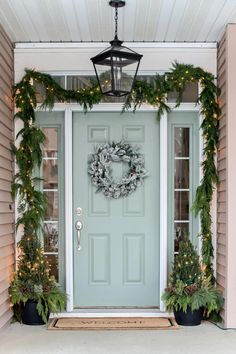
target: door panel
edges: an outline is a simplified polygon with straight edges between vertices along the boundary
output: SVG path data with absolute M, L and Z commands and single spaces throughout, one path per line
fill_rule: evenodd
M 155 113 L 124 113 L 110 113 L 90 113 L 86 114 L 78 113 L 73 113 L 73 201 L 74 225 L 78 219 L 83 222 L 83 228 L 81 232 L 81 251 L 78 250 L 76 229 L 74 232 L 74 307 L 103 307 L 107 306 L 116 307 L 157 307 L 159 303 L 159 123 L 156 119 Z M 145 167 L 149 172 L 149 177 L 145 179 L 143 185 L 137 188 L 134 193 L 125 198 L 113 199 L 108 199 L 101 193 L 96 193 L 96 189 L 92 185 L 87 172 L 89 154 L 94 153 L 94 147 L 109 141 L 118 141 L 124 140 L 133 145 L 137 144 L 145 158 Z M 127 165 L 123 163 L 112 163 L 113 177 L 119 180 L 127 169 Z M 82 215 L 77 217 L 76 212 L 77 207 L 82 207 Z

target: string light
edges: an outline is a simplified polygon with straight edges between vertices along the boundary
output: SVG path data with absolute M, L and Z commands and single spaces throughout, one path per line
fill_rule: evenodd
M 56 90 L 58 92 L 57 87 L 53 81 L 47 81 L 50 76 L 28 71 L 27 78 L 23 79 L 24 84 L 21 90 L 18 87 L 15 93 L 15 99 L 19 107 L 25 106 L 21 108 L 23 113 L 27 105 L 32 104 L 36 101 L 36 94 L 29 99 L 28 92 L 27 94 L 28 87 L 26 83 L 33 83 L 32 78 L 42 84 L 43 84 L 46 90 L 46 98 L 52 102 L 54 98 L 53 94 Z M 170 88 L 179 88 L 180 93 L 183 89 L 183 81 L 185 80 L 198 81 L 207 88 L 208 77 L 204 77 L 204 72 L 199 81 L 199 72 L 194 72 L 195 69 L 185 69 L 175 65 L 174 74 L 166 75 L 165 80 L 165 85 L 170 84 Z M 88 101 L 97 103 L 100 99 L 97 93 L 100 89 L 98 87 L 94 87 L 80 90 L 77 90 L 77 94 L 84 93 L 82 97 L 75 96 L 75 91 L 71 92 L 73 99 L 77 97 L 83 102 L 79 102 L 83 105 L 86 105 Z M 155 102 L 153 92 L 149 91 L 145 91 L 145 85 L 133 89 L 132 92 L 134 103 L 139 105 L 143 102 L 152 102 L 155 107 Z M 218 119 L 218 114 L 212 114 L 212 111 L 217 111 L 218 103 L 212 100 L 211 99 L 209 107 L 203 105 L 203 113 L 207 115 L 209 120 L 211 118 Z M 29 177 L 31 172 L 31 168 L 34 168 L 35 163 L 30 155 L 30 159 L 23 162 L 27 165 L 31 165 L 26 167 L 26 176 Z M 156 96 L 156 101 L 160 102 L 161 107 L 162 103 L 166 103 L 167 92 L 161 92 L 164 90 L 156 91 L 161 96 Z M 213 131 L 212 132 L 204 134 L 205 139 L 214 134 L 217 127 L 215 127 L 216 123 L 206 126 Z M 40 220 L 42 213 L 41 209 L 34 205 L 30 206 L 31 210 L 36 210 L 35 214 L 40 215 L 36 218 Z M 29 183 L 26 188 L 23 188 L 23 192 L 29 197 L 33 196 L 29 191 Z M 70 95 L 67 91 L 67 95 L 63 97 L 65 90 L 60 92 L 62 101 L 65 99 L 70 99 Z M 32 148 L 27 146 L 21 146 L 20 151 L 24 152 L 25 147 L 32 154 Z M 43 250 L 36 249 L 36 253 L 43 257 Z M 212 149 L 206 148 L 205 151 L 209 153 L 215 151 L 214 145 Z M 207 234 L 202 237 L 206 240 L 211 237 Z M 46 262 L 42 259 L 39 263 L 43 265 Z M 30 198 L 30 201 L 33 205 L 34 199 Z M 40 128 L 36 128 L 36 132 L 40 132 Z M 27 117 L 28 121 L 32 119 L 32 117 Z M 48 260 L 45 265 L 49 265 Z M 26 239 L 30 241 L 31 237 Z M 32 239 L 32 245 L 35 240 Z M 107 84 L 108 80 L 103 83 Z M 189 75 L 187 77 L 182 75 Z M 33 188 L 35 187 L 30 184 Z M 49 272 L 48 268 L 46 271 Z

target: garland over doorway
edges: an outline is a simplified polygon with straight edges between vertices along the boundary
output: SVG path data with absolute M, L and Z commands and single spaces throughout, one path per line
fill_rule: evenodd
M 215 84 L 215 77 L 210 73 L 205 71 L 201 68 L 183 64 L 174 63 L 172 69 L 164 75 L 155 75 L 152 85 L 142 81 L 135 81 L 132 93 L 127 98 L 122 111 L 132 108 L 134 111 L 144 103 L 151 104 L 157 111 L 157 117 L 160 119 L 164 112 L 168 113 L 171 109 L 167 104 L 167 94 L 173 91 L 177 92 L 176 107 L 180 105 L 186 84 L 196 82 L 200 84 L 200 93 L 196 103 L 200 105 L 200 111 L 202 118 L 201 126 L 204 143 L 202 162 L 203 177 L 196 192 L 195 200 L 192 207 L 193 212 L 200 215 L 201 227 L 200 235 L 202 239 L 202 259 L 206 276 L 211 278 L 213 284 L 214 282 L 212 232 L 211 205 L 214 187 L 218 180 L 215 162 L 215 155 L 217 150 L 218 136 L 218 122 L 220 110 L 217 100 L 220 91 Z M 72 100 L 80 104 L 85 111 L 92 108 L 94 104 L 98 104 L 102 98 L 98 86 L 90 87 L 76 91 L 63 89 L 55 82 L 51 76 L 32 70 L 26 70 L 26 74 L 19 83 L 14 86 L 14 99 L 17 110 L 16 117 L 23 121 L 23 127 L 18 134 L 20 141 L 19 147 L 13 145 L 13 150 L 19 170 L 15 177 L 13 185 L 13 195 L 19 197 L 18 210 L 19 214 L 17 225 L 21 224 L 26 225 L 34 223 L 35 230 L 40 230 L 46 208 L 43 194 L 36 189 L 34 174 L 35 167 L 40 166 L 42 159 L 42 153 L 41 149 L 45 138 L 43 133 L 35 124 L 35 111 L 37 107 L 36 90 L 34 83 L 42 85 L 45 90 L 44 99 L 41 108 L 52 108 L 55 102 L 68 102 Z

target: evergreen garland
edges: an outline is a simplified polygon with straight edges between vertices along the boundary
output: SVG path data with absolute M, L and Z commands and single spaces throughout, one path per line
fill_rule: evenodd
M 201 127 L 204 140 L 203 163 L 202 161 L 203 177 L 197 190 L 193 207 L 193 211 L 200 214 L 202 245 L 202 258 L 206 276 L 211 278 L 211 283 L 215 282 L 212 263 L 213 257 L 212 232 L 211 228 L 212 222 L 210 212 L 212 198 L 214 187 L 218 180 L 215 162 L 215 156 L 218 140 L 218 121 L 220 110 L 217 100 L 220 91 L 215 84 L 214 76 L 200 68 L 189 65 L 174 63 L 173 68 L 164 75 L 156 75 L 152 84 L 136 80 L 132 92 L 126 99 L 123 110 L 133 108 L 134 111 L 144 103 L 148 103 L 157 109 L 157 115 L 160 119 L 162 114 L 171 110 L 167 102 L 167 94 L 176 90 L 177 94 L 176 107 L 180 105 L 186 84 L 199 81 L 201 89 L 197 102 L 200 106 L 203 119 Z M 15 116 L 23 122 L 23 129 L 17 134 L 21 138 L 20 147 L 13 146 L 12 149 L 15 156 L 19 171 L 15 176 L 12 189 L 14 196 L 19 195 L 18 211 L 20 216 L 17 221 L 17 225 L 24 224 L 25 236 L 32 233 L 38 238 L 38 232 L 41 226 L 46 208 L 45 196 L 35 188 L 36 179 L 33 174 L 34 168 L 40 165 L 42 156 L 41 149 L 45 139 L 43 132 L 35 126 L 35 109 L 37 108 L 36 91 L 33 81 L 43 86 L 45 90 L 44 100 L 40 108 L 52 108 L 55 102 L 66 102 L 75 101 L 81 105 L 85 111 L 92 108 L 94 104 L 100 103 L 102 97 L 97 85 L 76 91 L 63 89 L 55 82 L 51 76 L 32 70 L 26 70 L 25 76 L 14 88 L 14 101 L 18 111 Z

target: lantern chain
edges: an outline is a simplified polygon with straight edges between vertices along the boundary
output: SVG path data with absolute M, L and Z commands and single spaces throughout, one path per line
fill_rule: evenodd
M 115 37 L 117 40 L 118 36 L 117 37 L 118 29 L 118 6 L 115 6 L 115 18 L 114 16 L 115 22 Z

